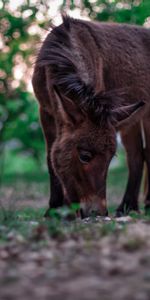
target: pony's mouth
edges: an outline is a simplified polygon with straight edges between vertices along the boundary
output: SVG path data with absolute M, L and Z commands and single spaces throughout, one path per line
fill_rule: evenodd
M 76 217 L 79 218 L 83 219 L 88 217 L 101 216 L 108 216 L 107 203 L 106 198 L 98 195 L 92 194 L 88 194 L 88 196 L 82 196 L 82 197 L 78 199 L 77 203 L 78 203 L 80 208 L 76 211 Z M 64 190 L 65 200 L 65 204 L 69 206 L 72 204 L 71 197 L 68 197 L 68 196 L 66 191 L 64 187 L 63 192 Z
M 85 218 L 93 216 L 107 216 L 108 214 L 106 199 L 107 198 L 100 198 L 99 196 L 91 195 L 93 196 L 88 196 L 88 198 L 81 198 L 80 201 L 80 212 L 81 218 Z

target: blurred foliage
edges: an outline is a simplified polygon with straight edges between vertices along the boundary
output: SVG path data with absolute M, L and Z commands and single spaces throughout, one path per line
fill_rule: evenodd
M 44 146 L 42 134 L 39 123 L 38 116 L 38 106 L 28 88 L 29 83 L 37 49 L 40 45 L 41 41 L 41 36 L 46 35 L 50 20 L 49 13 L 55 1 L 43 0 L 37 0 L 36 2 L 31 0 L 23 1 L 16 10 L 10 9 L 10 0 L 0 0 L 0 151 L 3 152 L 5 146 L 16 153 L 21 152 L 29 154 L 39 161 L 42 155 Z M 80 9 L 82 14 L 99 21 L 112 21 L 142 24 L 149 21 L 150 9 L 150 1 L 146 0 L 142 1 L 138 0 L 127 1 L 111 0 L 102 0 L 92 1 L 88 0 L 78 1 L 73 0 L 69 1 L 63 0 L 60 9 L 70 10 Z
M 69 6 L 67 0 L 63 0 L 63 7 L 65 8 L 67 4 L 67 8 L 72 10 L 78 7 L 82 12 L 85 15 L 87 15 L 92 19 L 99 21 L 110 21 L 123 23 L 123 22 L 127 23 L 131 23 L 141 25 L 143 25 L 145 21 L 150 15 L 150 1 L 148 0 L 121 0 L 123 1 L 117 0 L 97 0 L 93 1 L 87 0 L 78 1 L 74 0 L 71 0 Z
M 36 102 L 35 102 L 32 94 L 28 92 L 29 77 L 31 77 L 31 70 L 33 67 L 37 50 L 37 46 L 41 43 L 41 36 L 42 28 L 46 26 L 48 19 L 46 11 L 46 5 L 41 1 L 37 1 L 37 6 L 30 4 L 30 1 L 26 1 L 18 7 L 17 11 L 11 11 L 8 0 L 0 1 L 1 8 L 0 13 L 0 45 L 1 49 L 0 56 L 0 149 L 2 153 L 5 145 L 13 151 L 17 152 L 19 151 L 30 154 L 35 158 L 39 159 L 44 146 L 43 138 L 38 118 L 38 107 Z M 41 9 L 44 21 L 38 21 L 36 17 L 39 11 Z

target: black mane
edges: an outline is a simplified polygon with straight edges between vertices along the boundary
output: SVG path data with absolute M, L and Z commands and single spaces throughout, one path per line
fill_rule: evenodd
M 76 20 L 71 18 L 67 16 L 63 16 L 63 22 L 60 26 L 54 27 L 51 33 L 49 34 L 44 42 L 37 59 L 37 66 L 40 67 L 45 67 L 45 66 L 50 68 L 51 78 L 54 88 L 56 86 L 60 93 L 67 96 L 78 104 L 81 109 L 87 112 L 91 120 L 97 123 L 98 122 L 106 121 L 107 119 L 111 120 L 111 111 L 115 108 L 113 103 L 122 102 L 120 92 L 117 91 L 103 92 L 96 94 L 93 87 L 89 84 L 87 84 L 79 77 L 77 66 L 74 60 L 73 50 L 70 37 L 71 25 L 77 22 Z M 119 101 L 114 101 L 117 97 Z

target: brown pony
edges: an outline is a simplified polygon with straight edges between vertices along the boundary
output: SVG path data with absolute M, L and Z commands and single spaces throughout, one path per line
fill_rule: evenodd
M 126 150 L 129 172 L 129 176 L 126 191 L 122 202 L 116 212 L 119 216 L 132 210 L 138 210 L 138 197 L 142 174 L 144 161 L 146 162 L 150 181 L 150 111 L 149 107 L 150 103 L 150 30 L 141 27 L 122 24 L 98 23 L 72 19 L 64 16 L 62 25 L 54 28 L 45 40 L 38 55 L 33 76 L 33 88 L 40 105 L 40 115 L 47 146 L 47 159 L 51 182 L 50 208 L 56 208 L 65 204 L 80 203 L 81 211 L 81 217 L 87 216 L 93 210 L 102 215 L 107 215 L 106 194 L 106 181 L 109 164 L 116 151 L 116 134 L 119 129 Z M 149 186 L 145 202 L 146 209 L 150 206 L 150 184 Z

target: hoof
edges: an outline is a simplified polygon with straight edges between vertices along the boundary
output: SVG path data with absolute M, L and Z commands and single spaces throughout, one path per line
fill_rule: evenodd
M 108 210 L 106 210 L 104 217 L 108 217 L 109 215 Z
M 50 218 L 50 207 L 49 210 L 48 208 L 44 214 L 44 218 L 47 218 L 45 219 Z
M 115 216 L 117 218 L 124 217 L 125 215 L 125 213 L 123 211 L 119 210 L 117 210 Z

